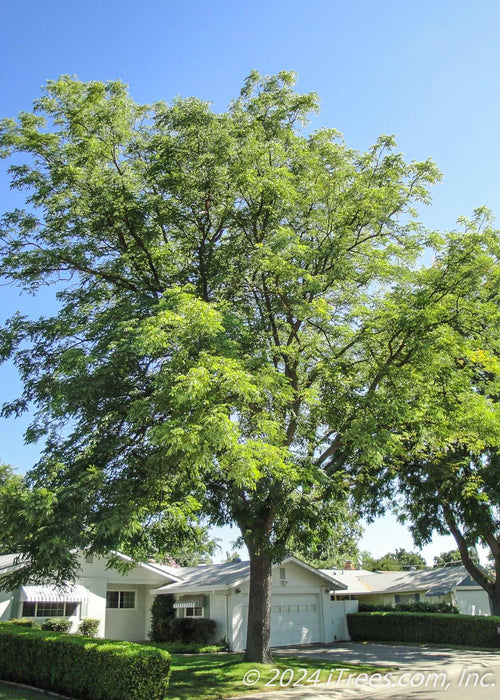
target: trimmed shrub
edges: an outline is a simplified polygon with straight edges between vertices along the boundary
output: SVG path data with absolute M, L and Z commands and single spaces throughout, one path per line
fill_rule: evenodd
M 197 643 L 185 644 L 181 642 L 173 642 L 151 643 L 160 648 L 164 649 L 171 654 L 209 654 L 229 651 L 229 645 L 226 639 L 224 638 L 211 644 L 199 644 Z
M 39 625 L 42 630 L 58 632 L 69 632 L 72 624 L 70 620 L 63 618 L 48 618 Z
M 459 608 L 450 603 L 432 603 L 416 601 L 407 603 L 398 603 L 393 605 L 381 604 L 373 604 L 359 603 L 358 612 L 409 612 L 430 613 L 453 614 L 459 614 Z
M 162 700 L 166 694 L 170 672 L 170 655 L 164 650 L 130 642 L 120 642 L 98 639 L 91 639 L 63 633 L 34 630 L 6 623 L 0 623 L 0 679 L 28 684 L 85 700 Z
M 198 618 L 187 617 L 183 618 L 175 618 L 170 625 L 170 631 L 171 639 L 167 641 L 178 642 L 185 644 L 197 643 L 202 644 L 207 644 L 214 634 L 216 627 L 216 621 L 206 618 Z
M 359 612 L 347 615 L 350 636 L 355 641 L 410 642 L 461 645 L 500 648 L 500 617 L 426 613 L 400 612 Z
M 35 626 L 34 621 L 33 619 L 27 618 L 15 618 L 8 621 L 12 624 L 20 626 L 25 627 L 31 628 Z
M 79 634 L 89 637 L 94 637 L 97 635 L 99 627 L 99 620 L 94 618 L 84 618 L 81 622 L 78 628 Z
M 164 642 L 171 641 L 171 635 L 170 631 L 171 623 L 175 618 L 174 597 L 171 593 L 167 595 L 159 595 L 155 596 L 151 609 L 151 630 L 148 635 L 151 640 L 155 642 Z

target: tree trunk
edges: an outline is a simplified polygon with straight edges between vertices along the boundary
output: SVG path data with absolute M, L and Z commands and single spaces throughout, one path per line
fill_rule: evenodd
M 495 566 L 495 581 L 490 591 L 488 591 L 490 607 L 490 614 L 496 616 L 500 616 L 500 549 L 496 541 L 494 547 L 490 542 L 490 549 L 492 550 Z
M 489 597 L 490 609 L 490 614 L 494 616 L 500 616 L 500 596 L 494 596 L 490 595 Z
M 268 552 L 261 552 L 250 551 L 250 584 L 246 649 L 243 661 L 257 663 L 271 663 L 272 659 L 270 651 L 270 627 L 271 605 L 272 572 L 271 557 Z

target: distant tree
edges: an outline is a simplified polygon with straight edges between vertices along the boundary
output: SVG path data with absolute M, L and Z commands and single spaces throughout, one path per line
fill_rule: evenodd
M 239 552 L 235 551 L 231 552 L 226 551 L 225 555 L 226 553 L 225 563 L 240 562 L 241 558 Z
M 446 552 L 443 552 L 439 555 L 434 557 L 433 568 L 443 567 L 451 564 L 462 563 L 460 553 L 458 549 L 454 549 Z
M 362 568 L 372 571 L 378 570 L 387 571 L 391 571 L 408 570 L 414 567 L 419 568 L 423 568 L 427 566 L 425 559 L 419 554 L 415 552 L 410 552 L 400 548 L 391 553 L 388 553 L 377 559 L 370 556 L 367 552 L 363 553 L 362 564 Z
M 346 501 L 341 501 L 333 506 L 326 504 L 322 507 L 328 511 L 319 518 L 315 527 L 301 530 L 299 527 L 290 542 L 290 551 L 310 564 L 319 568 L 332 568 L 343 567 L 346 561 L 356 562 L 360 559 L 359 544 L 363 531 L 358 510 L 354 508 Z
M 0 513 L 2 509 L 2 501 L 5 499 L 10 499 L 12 494 L 17 492 L 23 482 L 22 476 L 18 475 L 10 465 L 0 462 Z M 17 553 L 17 543 L 10 535 L 9 528 L 0 528 L 0 554 Z
M 446 552 L 442 552 L 439 556 L 434 556 L 434 568 L 447 566 L 448 565 L 452 565 L 457 563 L 461 564 L 462 560 L 460 552 L 457 548 Z M 469 553 L 472 561 L 479 565 L 479 556 L 476 548 L 471 548 Z
M 219 538 L 211 538 L 208 527 L 200 525 L 199 523 L 193 522 L 190 529 L 190 536 L 181 538 L 177 545 L 171 543 L 168 551 L 155 551 L 151 552 L 152 556 L 165 563 L 174 563 L 180 566 L 196 566 L 202 564 L 211 564 L 213 555 L 220 549 Z

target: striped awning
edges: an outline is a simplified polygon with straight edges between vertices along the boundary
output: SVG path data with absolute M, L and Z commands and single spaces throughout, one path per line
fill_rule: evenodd
M 26 585 L 21 588 L 21 601 L 30 602 L 80 602 L 88 600 L 89 596 L 89 590 L 82 585 L 66 584 L 62 587 L 47 584 L 45 585 Z
M 173 608 L 181 608 L 200 607 L 204 607 L 204 601 L 198 598 L 199 599 L 194 599 L 188 600 L 184 599 L 180 601 L 174 602 Z

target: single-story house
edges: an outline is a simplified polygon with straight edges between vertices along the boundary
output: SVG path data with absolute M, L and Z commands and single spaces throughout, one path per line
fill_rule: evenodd
M 179 581 L 175 568 L 151 562 L 139 563 L 125 573 L 107 567 L 107 560 L 101 557 L 80 555 L 79 560 L 79 574 L 75 584 L 68 584 L 62 588 L 51 585 L 26 585 L 13 592 L 0 591 L 0 621 L 29 616 L 39 621 L 47 617 L 66 617 L 72 621 L 71 631 L 76 631 L 81 620 L 86 617 L 100 619 L 99 636 L 114 639 L 124 639 L 132 641 L 146 640 L 150 625 L 150 611 L 153 600 L 151 591 L 166 584 Z M 5 555 L 0 557 L 0 577 L 20 565 L 18 555 Z M 124 555 L 117 555 L 127 562 L 131 560 Z
M 151 561 L 138 563 L 124 573 L 108 567 L 106 558 L 82 555 L 79 562 L 80 570 L 76 583 L 58 587 L 51 585 L 26 585 L 14 592 L 0 592 L 0 621 L 20 617 L 31 617 L 38 620 L 48 617 L 66 617 L 72 621 L 72 631 L 76 631 L 81 619 L 88 617 L 100 619 L 99 637 L 141 641 L 147 640 L 151 621 L 151 606 L 155 595 L 172 594 L 177 617 L 208 617 L 216 621 L 215 639 L 226 638 L 232 651 L 245 649 L 249 586 L 249 561 L 191 567 L 172 567 Z M 357 602 L 346 599 L 332 601 L 330 592 L 344 590 L 345 585 L 327 572 L 321 571 L 294 557 L 289 557 L 273 568 L 271 623 L 271 642 L 274 647 L 349 639 L 345 614 L 357 610 Z M 16 555 L 0 555 L 0 576 L 23 564 Z M 128 556 L 117 555 L 130 563 Z
M 357 602 L 331 600 L 330 591 L 343 589 L 345 585 L 327 573 L 319 570 L 294 557 L 287 557 L 283 562 L 274 566 L 272 574 L 271 623 L 271 646 L 283 646 L 335 641 L 349 639 L 345 614 L 357 611 Z M 236 651 L 245 649 L 247 624 L 250 568 L 248 562 L 231 562 L 233 563 L 184 568 L 179 570 L 181 581 L 165 585 L 156 590 L 155 594 L 174 594 L 176 607 L 179 615 L 208 617 L 217 621 L 216 637 L 227 639 L 232 650 Z
M 355 600 L 368 604 L 394 605 L 399 603 L 418 602 L 438 603 L 443 602 L 456 605 L 462 614 L 481 615 L 490 615 L 489 599 L 485 591 L 479 586 L 462 565 L 446 567 L 429 569 L 402 571 L 368 571 L 360 569 L 331 569 L 323 571 L 344 584 L 346 588 L 332 593 L 333 600 Z

